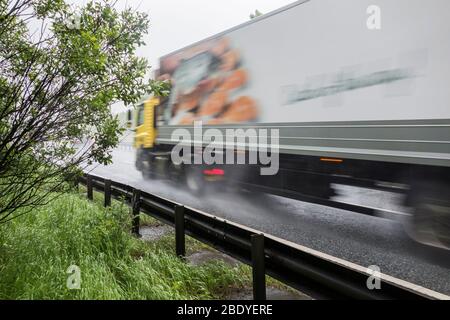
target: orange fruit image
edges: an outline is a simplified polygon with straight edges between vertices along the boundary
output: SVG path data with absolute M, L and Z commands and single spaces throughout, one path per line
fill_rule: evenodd
M 228 94 L 224 91 L 218 91 L 211 94 L 202 105 L 198 113 L 199 116 L 208 116 L 216 114 L 222 111 L 222 110 L 226 104 L 228 98 Z
M 239 55 L 237 51 L 235 50 L 231 50 L 221 55 L 222 63 L 220 66 L 220 70 L 225 72 L 233 70 L 235 68 L 239 61 Z
M 214 125 L 223 124 L 226 122 L 223 119 L 219 118 L 215 118 L 211 119 L 207 121 L 206 122 L 207 125 Z
M 218 40 L 210 50 L 215 56 L 220 56 L 224 54 L 227 50 L 229 46 L 229 42 L 227 38 L 223 38 L 219 40 Z
M 200 81 L 198 85 L 199 92 L 203 93 L 205 92 L 209 92 L 215 89 L 218 84 L 220 83 L 220 79 L 217 77 L 211 77 L 207 79 L 205 79 Z
M 165 58 L 161 60 L 161 69 L 165 72 L 170 74 L 171 73 L 178 67 L 180 62 L 180 58 L 178 56 L 174 55 L 175 56 L 170 56 Z
M 258 109 L 257 109 L 255 101 L 251 98 L 247 96 L 243 96 L 238 98 L 234 101 L 223 115 L 222 119 L 229 122 L 239 122 L 248 121 L 256 118 L 258 114 Z
M 159 81 L 171 80 L 171 75 L 167 73 L 160 75 L 157 77 L 158 82 Z
M 181 101 L 178 106 L 177 111 L 188 110 L 186 111 L 191 110 L 198 106 L 199 101 L 199 97 L 196 95 L 186 95 L 181 98 Z
M 247 79 L 247 73 L 243 69 L 239 69 L 235 71 L 229 76 L 229 77 L 225 79 L 223 83 L 220 87 L 219 89 L 224 90 L 232 90 L 238 88 L 242 86 L 246 83 Z

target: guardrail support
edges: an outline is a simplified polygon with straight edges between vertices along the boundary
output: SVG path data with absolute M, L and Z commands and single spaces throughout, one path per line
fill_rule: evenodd
M 252 264 L 253 286 L 253 300 L 266 300 L 266 290 L 265 267 L 264 239 L 264 234 L 252 234 L 251 237 L 251 252 Z
M 133 188 L 133 193 L 131 201 L 132 213 L 132 233 L 137 236 L 140 237 L 139 229 L 140 225 L 140 190 L 134 189 Z
M 175 205 L 175 234 L 176 254 L 177 256 L 183 258 L 185 257 L 186 250 L 185 249 L 185 225 L 184 210 L 184 206 Z
M 111 180 L 108 180 L 108 179 L 104 181 L 104 206 L 107 207 L 111 206 Z
M 75 191 L 78 192 L 79 192 L 79 185 L 80 181 L 78 177 L 73 181 L 73 186 Z
M 93 200 L 93 191 L 92 178 L 89 174 L 87 177 L 87 184 L 86 182 L 87 190 L 87 196 L 89 200 Z

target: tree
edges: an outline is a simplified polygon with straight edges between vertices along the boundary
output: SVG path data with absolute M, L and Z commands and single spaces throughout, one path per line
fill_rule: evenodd
M 253 19 L 262 15 L 262 13 L 256 9 L 255 12 L 256 13 L 252 13 L 249 15 L 250 19 Z
M 48 202 L 55 190 L 61 190 L 64 179 L 76 176 L 85 165 L 95 162 L 106 164 L 111 161 L 111 149 L 117 145 L 121 131 L 117 117 L 112 117 L 109 106 L 121 100 L 127 105 L 135 103 L 141 96 L 154 90 L 163 91 L 162 84 L 145 79 L 149 66 L 146 60 L 135 55 L 136 48 L 144 44 L 142 37 L 148 32 L 148 15 L 127 8 L 119 13 L 110 1 L 91 1 L 81 8 L 74 9 L 62 0 L 0 0 L 0 223 L 32 210 L 36 206 Z

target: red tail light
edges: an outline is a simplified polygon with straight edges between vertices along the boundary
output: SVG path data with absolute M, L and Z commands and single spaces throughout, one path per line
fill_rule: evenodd
M 220 176 L 224 175 L 224 170 L 215 168 L 213 169 L 207 170 L 203 170 L 203 173 L 206 175 L 222 175 Z

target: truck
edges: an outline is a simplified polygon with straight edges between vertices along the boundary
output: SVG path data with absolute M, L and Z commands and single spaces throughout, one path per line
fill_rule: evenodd
M 450 40 L 450 2 L 446 0 L 423 1 L 419 0 L 310 0 L 298 1 L 218 34 L 161 57 L 157 78 L 171 82 L 171 93 L 165 98 L 147 97 L 138 104 L 133 114 L 135 130 L 136 166 L 146 179 L 161 178 L 185 183 L 192 192 L 200 193 L 212 186 L 217 187 L 232 186 L 297 199 L 329 199 L 335 195 L 334 184 L 341 184 L 377 189 L 389 188 L 402 193 L 411 213 L 407 231 L 417 241 L 446 249 L 450 248 Z M 270 149 L 267 155 L 277 157 L 277 171 L 273 174 L 261 174 L 267 163 L 233 163 L 196 161 L 195 157 L 207 150 L 215 157 L 225 154 L 247 157 L 256 149 Z M 219 135 L 226 137 L 231 128 L 248 142 L 228 144 Z M 203 130 L 213 129 L 215 144 L 212 153 L 210 146 L 212 140 L 194 132 L 200 123 Z M 250 140 L 262 132 L 273 132 L 278 137 L 273 144 L 267 139 Z M 174 161 L 174 151 L 179 152 L 181 143 L 184 147 L 180 155 L 185 161 Z

